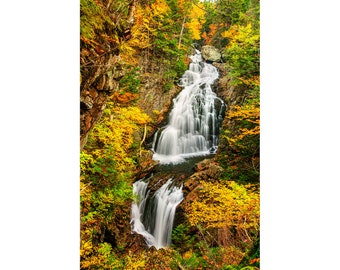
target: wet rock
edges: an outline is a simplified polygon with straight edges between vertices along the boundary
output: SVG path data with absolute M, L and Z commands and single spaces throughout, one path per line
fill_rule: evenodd
M 219 177 L 223 171 L 223 168 L 219 166 L 219 164 L 211 159 L 206 159 L 196 164 L 195 168 L 196 173 L 195 173 L 190 177 L 193 178 L 208 181 L 214 180 L 219 178 Z
M 155 168 L 159 163 L 159 161 L 152 160 L 153 152 L 149 150 L 144 150 L 140 152 L 140 155 L 138 159 L 138 165 L 139 165 L 137 170 L 136 177 L 134 178 L 139 179 L 146 178 L 153 172 Z
M 208 181 L 213 182 L 218 180 L 220 176 L 223 171 L 223 168 L 219 166 L 219 164 L 213 159 L 206 159 L 196 164 L 195 168 L 194 168 L 196 172 L 189 177 L 185 182 L 183 186 L 184 199 L 179 206 L 177 211 L 186 213 L 186 207 L 193 201 L 197 200 L 199 195 L 199 190 L 202 188 L 201 181 Z
M 143 236 L 139 234 L 126 231 L 120 232 L 127 235 L 126 242 L 124 246 L 125 249 L 132 253 L 136 253 L 143 252 L 148 249 L 148 247 Z M 130 225 L 128 228 L 130 229 Z

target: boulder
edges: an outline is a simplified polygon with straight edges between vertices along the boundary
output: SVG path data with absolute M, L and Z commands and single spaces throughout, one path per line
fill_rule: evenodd
M 141 179 L 146 177 L 152 173 L 157 165 L 159 164 L 159 161 L 156 161 L 152 159 L 153 154 L 152 151 L 148 150 L 142 150 L 141 152 L 140 150 L 140 155 L 137 160 L 138 162 L 138 166 L 137 170 L 136 175 L 135 174 L 136 179 Z
M 220 62 L 221 60 L 221 54 L 218 49 L 213 46 L 209 45 L 208 45 L 201 47 L 201 51 L 203 59 L 210 62 Z

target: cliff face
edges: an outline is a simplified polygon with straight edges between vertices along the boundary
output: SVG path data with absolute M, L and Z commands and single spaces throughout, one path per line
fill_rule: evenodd
M 87 72 L 83 76 L 84 78 L 81 83 L 80 100 L 80 138 L 81 150 L 86 142 L 88 133 L 100 117 L 108 99 L 117 89 L 118 82 L 117 81 L 122 74 L 119 70 L 119 55 L 110 54 L 108 55 L 98 56 L 97 60 L 92 65 L 84 66 Z M 87 50 L 83 49 L 81 53 L 82 55 L 86 54 Z M 85 59 L 83 59 L 84 63 Z
M 163 122 L 172 104 L 172 100 L 181 90 L 174 81 L 169 84 L 164 77 L 166 72 L 171 69 L 171 64 L 161 59 L 150 58 L 147 52 L 143 52 L 139 58 L 139 66 L 141 70 L 140 77 L 140 82 L 137 105 L 154 120 L 152 132 L 146 135 L 149 137 L 153 134 L 155 128 Z

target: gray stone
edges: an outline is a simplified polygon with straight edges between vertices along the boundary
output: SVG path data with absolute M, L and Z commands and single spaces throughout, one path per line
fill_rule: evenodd
M 201 47 L 202 58 L 203 56 L 204 60 L 214 62 L 219 62 L 221 59 L 221 54 L 218 49 L 213 46 L 209 45 L 208 45 Z
M 91 109 L 93 106 L 93 101 L 91 97 L 90 96 L 86 96 L 85 98 L 81 96 L 80 99 L 80 103 L 85 105 L 87 109 Z

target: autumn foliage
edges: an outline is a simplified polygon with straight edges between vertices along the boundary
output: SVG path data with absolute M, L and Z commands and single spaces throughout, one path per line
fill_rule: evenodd
M 205 21 L 205 10 L 203 5 L 201 2 L 197 2 L 199 3 L 193 5 L 188 15 L 190 21 L 186 23 L 186 27 L 187 27 L 190 33 L 193 40 L 200 40 L 201 38 L 201 30 Z
M 258 194 L 251 185 L 243 186 L 231 181 L 224 185 L 217 183 L 201 182 L 201 186 L 199 194 L 199 200 L 192 202 L 188 212 L 188 219 L 191 226 L 203 226 L 206 228 L 215 228 L 234 227 L 238 235 L 245 241 L 253 241 L 250 235 L 259 231 L 259 196 Z
M 113 250 L 112 244 L 104 241 L 107 236 L 109 231 L 115 231 L 117 225 L 122 224 L 127 227 L 129 223 L 129 207 L 132 197 L 132 191 L 131 182 L 136 166 L 135 158 L 139 145 L 140 138 L 136 137 L 136 132 L 142 132 L 144 126 L 150 122 L 150 118 L 136 107 L 131 106 L 127 107 L 121 107 L 109 102 L 99 123 L 94 127 L 89 136 L 88 142 L 81 154 L 80 158 L 81 164 L 81 180 L 80 184 L 81 210 L 81 247 L 80 251 L 81 259 L 81 267 L 85 269 L 111 269 L 120 268 L 124 266 Z M 118 216 L 120 220 L 115 220 Z

